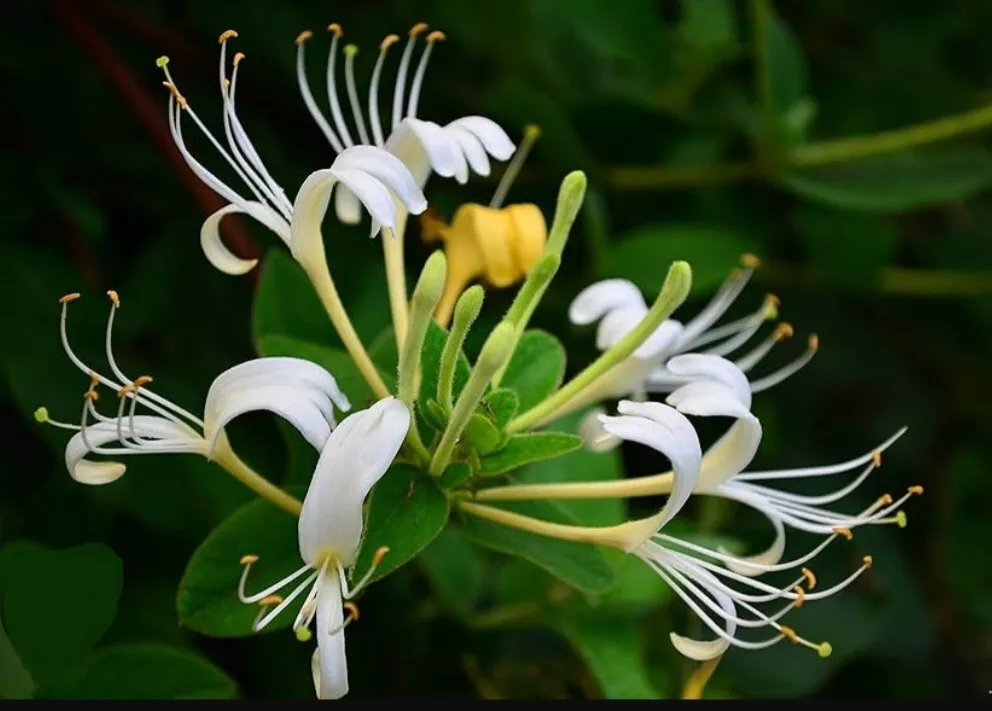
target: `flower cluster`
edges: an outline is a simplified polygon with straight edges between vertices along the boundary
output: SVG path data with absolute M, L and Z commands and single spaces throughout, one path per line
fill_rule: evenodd
M 211 132 L 179 88 L 165 57 L 158 59 L 169 92 L 167 121 L 177 148 L 194 174 L 229 203 L 203 221 L 199 241 L 208 261 L 227 275 L 245 274 L 257 265 L 227 250 L 219 226 L 229 213 L 246 213 L 277 235 L 306 273 L 341 341 L 378 401 L 357 412 L 331 373 L 303 357 L 261 357 L 233 366 L 214 379 L 199 416 L 151 390 L 151 376 L 127 377 L 113 355 L 113 326 L 122 300 L 112 290 L 104 343 L 109 377 L 83 362 L 68 343 L 67 314 L 78 293 L 61 298 L 60 336 L 68 359 L 89 379 L 78 424 L 54 420 L 40 407 L 36 419 L 73 432 L 65 451 L 66 467 L 75 481 L 105 485 L 124 476 L 126 455 L 180 453 L 201 455 L 297 518 L 301 567 L 280 581 L 250 592 L 249 573 L 259 557 L 246 551 L 237 595 L 244 604 L 258 606 L 252 630 L 260 630 L 297 604 L 292 628 L 301 642 L 316 636 L 312 675 L 319 698 L 339 698 L 349 691 L 343 629 L 359 615 L 354 600 L 390 551 L 381 545 L 357 582 L 350 579 L 363 542 L 365 498 L 396 461 L 401 460 L 432 476 L 457 513 L 554 538 L 616 548 L 639 558 L 662 578 L 716 636 L 709 641 L 670 635 L 681 654 L 703 662 L 718 657 L 731 646 L 755 650 L 785 639 L 829 655 L 829 643 L 809 641 L 780 621 L 793 608 L 840 592 L 873 564 L 870 556 L 847 578 L 823 589 L 807 565 L 831 542 L 860 526 L 906 522 L 901 507 L 919 486 L 897 499 L 884 495 L 863 511 L 848 514 L 829 507 L 853 493 L 881 464 L 881 454 L 905 429 L 862 456 L 835 465 L 776 471 L 747 471 L 761 443 L 762 424 L 752 411 L 752 396 L 784 381 L 813 359 L 817 337 L 788 366 L 753 379 L 749 375 L 794 329 L 782 322 L 752 347 L 766 322 L 777 319 L 777 298 L 770 296 L 744 318 L 718 325 L 759 263 L 747 254 L 702 312 L 684 323 L 671 317 L 690 292 L 691 270 L 685 262 L 673 263 L 655 301 L 649 306 L 633 283 L 614 279 L 598 282 L 577 294 L 568 315 L 574 325 L 597 324 L 598 358 L 566 383 L 518 414 L 518 397 L 499 388 L 531 316 L 556 273 L 571 227 L 584 199 L 585 176 L 577 171 L 565 177 L 550 230 L 536 205 L 503 205 L 507 190 L 539 131 L 529 126 L 519 150 L 495 121 L 477 115 L 440 125 L 417 115 L 429 57 L 444 34 L 418 24 L 409 31 L 397 69 L 388 123 L 380 111 L 379 82 L 396 34 L 382 40 L 363 107 L 355 76 L 356 45 L 339 46 L 344 31 L 333 23 L 326 77 L 330 117 L 321 109 L 308 81 L 306 55 L 312 31 L 297 37 L 297 76 L 303 103 L 336 155 L 330 165 L 310 173 L 291 200 L 264 164 L 236 111 L 236 89 L 245 54 L 227 55 L 236 31 L 221 33 L 218 77 L 223 111 L 222 132 Z M 496 472 L 511 478 L 494 486 L 486 455 L 572 412 L 588 411 L 577 431 L 587 449 L 600 453 L 625 441 L 653 448 L 669 459 L 672 471 L 616 481 L 512 484 L 512 467 Z M 372 237 L 381 234 L 398 361 L 394 387 L 389 387 L 352 325 L 333 280 L 321 230 L 332 197 L 337 219 L 351 225 L 369 216 Z M 258 473 L 236 455 L 224 430 L 238 415 L 265 409 L 289 421 L 319 456 L 302 503 Z M 776 537 L 762 553 L 741 557 L 667 534 L 665 529 L 693 495 L 722 497 L 752 508 L 768 519 Z M 409 216 L 426 212 L 425 186 L 432 173 L 464 183 L 471 173 L 489 175 L 491 158 L 509 162 L 490 205 L 463 205 L 450 224 L 425 213 L 423 237 L 445 243 L 426 262 L 411 293 L 407 286 L 402 244 Z M 611 527 L 568 525 L 530 518 L 497 506 L 504 501 L 659 496 L 668 497 L 658 514 Z M 484 293 L 476 278 L 498 288 L 524 280 L 510 309 L 489 335 L 465 378 L 455 384 L 464 337 L 481 310 Z M 191 152 L 182 131 L 188 117 L 243 185 L 240 190 L 224 182 Z M 856 478 L 823 495 L 802 495 L 777 488 L 780 481 L 838 475 L 860 469 Z M 425 391 L 424 343 L 433 321 L 450 327 L 436 366 L 436 390 Z M 731 418 L 727 431 L 704 452 L 691 418 Z M 800 557 L 784 558 L 789 528 L 822 536 L 822 542 Z M 502 391 L 506 417 L 492 419 L 482 406 Z M 763 582 L 761 575 L 794 570 L 786 586 Z M 117 396 L 116 405 L 101 413 L 100 395 L 107 390 Z M 344 93 L 337 74 L 343 54 Z

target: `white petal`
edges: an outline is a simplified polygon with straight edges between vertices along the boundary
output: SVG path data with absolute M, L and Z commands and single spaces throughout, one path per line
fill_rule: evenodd
M 642 319 L 647 312 L 647 308 L 639 303 L 612 309 L 604 314 L 597 327 L 596 346 L 599 350 L 607 350 L 627 335 Z
M 285 386 L 310 386 L 324 393 L 341 411 L 350 410 L 350 403 L 338 386 L 333 376 L 322 367 L 308 360 L 294 357 L 271 356 L 252 359 L 232 367 L 220 374 L 213 382 L 207 396 L 207 405 L 204 410 L 209 410 L 212 399 L 218 396 L 221 390 L 234 386 L 243 387 L 243 380 L 247 379 L 260 383 Z
M 392 192 L 378 179 L 366 172 L 357 169 L 345 168 L 335 168 L 334 172 L 344 186 L 350 190 L 364 207 L 371 217 L 373 221 L 371 236 L 375 236 L 380 225 L 395 230 L 397 218 Z
M 224 244 L 219 231 L 219 227 L 223 217 L 230 214 L 245 212 L 236 205 L 230 204 L 216 211 L 205 220 L 201 228 L 201 246 L 205 255 L 210 263 L 221 272 L 231 275 L 243 275 L 255 267 L 258 259 L 243 259 L 233 254 Z
M 341 627 L 343 620 L 342 597 L 336 571 L 329 571 L 324 574 L 319 582 L 320 588 L 317 596 L 316 633 L 318 647 L 313 658 L 315 691 L 319 699 L 338 699 L 346 695 L 349 689 L 344 631 Z
M 682 324 L 676 320 L 667 319 L 635 350 L 634 356 L 641 359 L 652 359 L 660 357 L 662 353 L 671 347 L 683 330 Z
M 632 282 L 622 279 L 607 279 L 595 283 L 582 290 L 572 302 L 569 308 L 569 320 L 576 325 L 586 325 L 594 322 L 602 317 L 611 310 L 622 307 L 637 306 L 647 309 L 641 292 Z
M 445 134 L 444 130 L 435 123 L 407 117 L 393 131 L 388 138 L 384 147 L 401 161 L 410 171 L 419 186 L 423 187 L 432 170 L 443 177 L 456 177 L 461 183 L 467 180 L 468 168 L 464 156 L 453 138 Z
M 472 133 L 464 129 L 449 125 L 445 130 L 457 143 L 472 170 L 479 175 L 487 177 L 490 173 L 490 165 L 486 151 L 480 140 Z
M 699 491 L 712 492 L 715 488 L 743 470 L 753 459 L 760 444 L 763 429 L 757 418 L 750 416 L 736 421 L 720 439 L 709 448 L 703 457 L 699 481 Z
M 750 415 L 748 408 L 739 401 L 737 395 L 732 389 L 721 383 L 708 380 L 693 380 L 677 388 L 666 397 L 666 402 L 683 413 L 689 415 L 706 417 L 715 416 L 724 416 L 736 418 L 746 417 Z
M 242 388 L 225 390 L 223 398 L 218 400 L 209 420 L 205 420 L 205 434 L 208 444 L 208 456 L 212 456 L 219 437 L 225 426 L 236 417 L 247 412 L 266 410 L 279 415 L 291 423 L 314 448 L 321 449 L 329 436 L 331 429 L 324 410 L 311 400 L 305 389 L 271 385 L 252 385 Z
M 495 158 L 502 161 L 507 160 L 513 155 L 516 147 L 502 128 L 492 120 L 481 116 L 468 116 L 449 122 L 445 128 L 458 128 L 470 132 L 480 141 L 487 152 Z
M 606 412 L 603 408 L 598 407 L 589 411 L 582 419 L 578 427 L 578 433 L 582 438 L 585 449 L 595 453 L 601 453 L 613 450 L 621 444 L 622 439 L 608 433 L 604 428 L 599 418 Z
M 732 390 L 735 396 L 748 410 L 751 405 L 751 392 L 750 385 L 745 374 L 736 364 L 720 356 L 691 353 L 672 357 L 666 364 L 667 369 L 672 373 L 678 376 L 697 378 L 708 378 L 724 384 Z
M 335 212 L 338 219 L 345 224 L 357 224 L 360 222 L 362 213 L 361 204 L 353 192 L 343 185 L 339 185 L 334 195 L 335 203 Z
M 343 168 L 358 170 L 374 177 L 386 186 L 406 208 L 411 214 L 419 214 L 427 208 L 427 201 L 420 187 L 408 167 L 392 153 L 374 146 L 355 146 L 342 152 L 332 165 L 332 169 Z
M 360 543 L 363 527 L 362 504 L 369 491 L 387 470 L 403 442 L 410 424 L 410 415 L 405 405 L 395 398 L 385 398 L 366 410 L 357 411 L 345 418 L 331 434 L 323 448 L 303 504 L 298 527 L 300 551 L 303 560 L 313 565 L 318 565 L 329 552 L 334 552 L 343 565 L 350 565 Z

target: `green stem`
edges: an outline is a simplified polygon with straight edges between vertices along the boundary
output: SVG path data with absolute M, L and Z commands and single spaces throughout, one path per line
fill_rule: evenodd
M 480 313 L 484 297 L 484 289 L 476 284 L 463 292 L 455 306 L 452 326 L 440 358 L 437 398 L 438 403 L 447 413 L 451 411 L 453 404 L 453 383 L 458 361 L 467 332 Z
M 214 457 L 214 461 L 236 479 L 259 495 L 290 514 L 298 517 L 302 509 L 302 503 L 257 473 L 253 469 L 237 456 L 226 440 L 226 436 L 222 434 L 224 441 L 219 443 Z
M 510 422 L 505 431 L 511 434 L 523 431 L 545 420 L 612 368 L 628 358 L 675 310 L 687 297 L 691 283 L 691 268 L 685 261 L 677 261 L 672 264 L 658 297 L 643 319 L 622 339 L 560 389 L 540 403 Z

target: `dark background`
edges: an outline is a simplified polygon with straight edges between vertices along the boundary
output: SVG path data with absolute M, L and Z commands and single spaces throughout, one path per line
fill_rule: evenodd
M 747 250 L 765 261 L 734 314 L 753 310 L 766 290 L 776 293 L 798 336 L 775 356 L 784 364 L 814 330 L 822 349 L 807 369 L 755 401 L 766 430 L 759 467 L 829 464 L 867 451 L 904 423 L 910 427 L 862 498 L 922 483 L 927 493 L 907 506 L 909 528 L 858 531 L 857 545 L 876 556 L 874 569 L 807 626 L 829 629 L 836 653 L 829 661 L 783 644 L 770 655 L 729 654 L 707 690 L 716 697 L 925 697 L 985 694 L 992 685 L 992 570 L 989 553 L 992 293 L 992 158 L 982 115 L 953 138 L 810 166 L 799 161 L 803 146 L 911 126 L 992 105 L 992 5 L 978 0 L 837 2 L 694 0 L 663 2 L 566 0 L 325 2 L 51 1 L 10 0 L 0 30 L 0 236 L 2 346 L 0 542 L 33 541 L 56 549 L 103 541 L 123 560 L 123 589 L 115 621 L 97 647 L 148 641 L 200 652 L 234 679 L 243 697 L 310 697 L 309 649 L 286 634 L 216 641 L 182 630 L 176 623 L 173 595 L 189 555 L 206 533 L 250 495 L 196 457 L 144 457 L 115 485 L 91 489 L 71 482 L 61 461 L 64 435 L 33 422 L 37 405 L 72 422 L 87 380 L 65 360 L 58 342 L 58 296 L 76 290 L 85 295 L 70 315 L 71 338 L 81 353 L 101 355 L 107 288 L 121 293 L 116 352 L 129 369 L 154 375 L 162 393 L 195 410 L 216 373 L 253 355 L 250 323 L 254 276 L 230 278 L 209 267 L 197 243 L 201 218 L 221 204 L 180 164 L 166 132 L 166 95 L 154 58 L 168 53 L 179 87 L 206 120 L 219 122 L 215 37 L 230 26 L 241 33 L 231 48 L 247 53 L 239 81 L 239 113 L 268 165 L 291 196 L 308 171 L 329 165 L 334 155 L 305 111 L 296 86 L 294 37 L 311 27 L 310 81 L 322 101 L 326 23 L 342 23 L 348 41 L 357 42 L 360 94 L 382 36 L 424 20 L 448 35 L 432 56 L 420 116 L 441 123 L 475 112 L 495 118 L 517 142 L 526 123 L 538 123 L 543 132 L 509 201 L 537 203 L 550 218 L 558 181 L 573 168 L 587 170 L 591 188 L 562 269 L 534 321 L 565 340 L 573 373 L 594 354 L 591 332 L 567 324 L 567 303 L 590 279 L 628 275 L 652 295 L 673 258 L 689 258 L 697 275 L 691 313 Z M 409 566 L 372 589 L 348 638 L 353 697 L 599 696 L 584 664 L 563 639 L 540 627 L 470 632 L 443 610 L 417 566 Z M 389 319 L 379 251 L 361 227 L 327 229 L 331 268 L 362 336 L 370 339 Z M 686 624 L 685 609 L 674 603 L 644 621 L 652 679 L 660 694 L 674 697 L 691 668 L 668 648 L 667 630 Z M 278 472 L 285 448 L 268 419 L 251 418 L 234 433 L 259 469 Z M 46 604 L 70 610 L 92 569 L 59 575 L 39 596 L 37 637 L 58 644 Z M 426 190 L 431 205 L 447 216 L 463 201 L 488 201 L 495 179 L 474 179 L 466 186 L 434 177 Z M 762 535 L 761 522 L 704 502 L 689 511 L 703 527 Z M 230 245 L 258 256 L 277 241 L 244 218 L 226 227 Z M 33 687 L 4 643 L 0 696 L 24 696 Z M 429 253 L 412 221 L 406 250 L 411 274 Z M 511 293 L 492 295 L 484 322 L 494 324 Z M 197 155 L 217 166 L 202 140 Z M 645 466 L 630 452 L 630 471 Z

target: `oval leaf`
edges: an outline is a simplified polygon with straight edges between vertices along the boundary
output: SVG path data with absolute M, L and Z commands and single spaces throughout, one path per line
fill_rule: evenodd
M 278 334 L 321 344 L 338 344 L 339 339 L 305 272 L 282 248 L 274 248 L 266 254 L 255 294 L 252 312 L 252 333 L 256 342 L 267 335 Z
M 496 453 L 482 457 L 480 474 L 491 475 L 502 474 L 532 463 L 561 456 L 579 449 L 582 445 L 581 437 L 561 432 L 537 432 L 511 436 Z
M 518 408 L 524 412 L 537 404 L 558 389 L 564 377 L 566 358 L 563 346 L 553 335 L 540 330 L 529 330 L 523 333 L 503 376 L 502 387 L 514 390 L 519 398 Z

